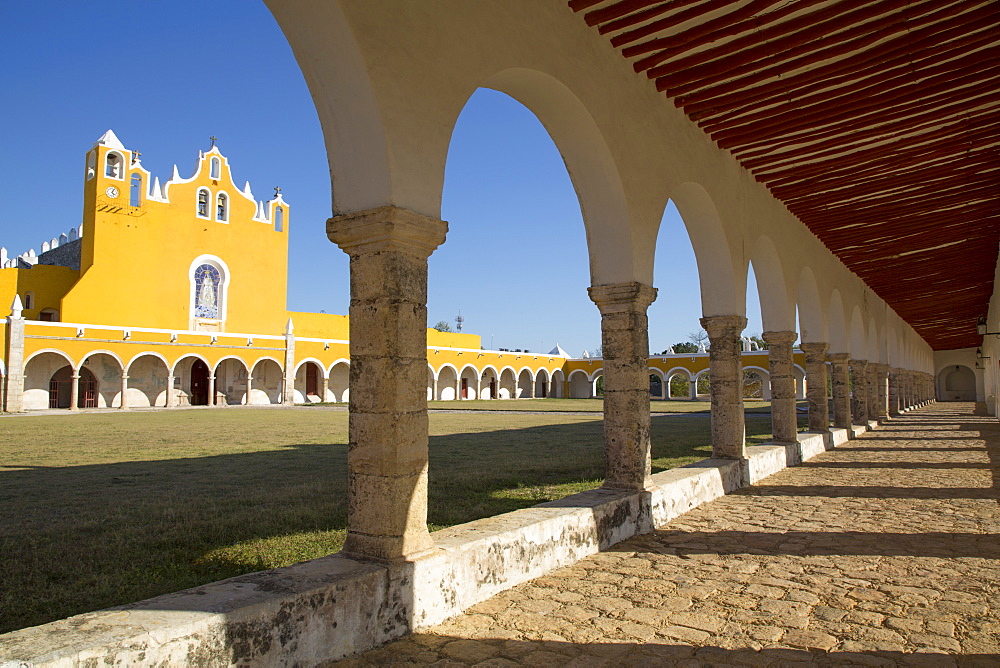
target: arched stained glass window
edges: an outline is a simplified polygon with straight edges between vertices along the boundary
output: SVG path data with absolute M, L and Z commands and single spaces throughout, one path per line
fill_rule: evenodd
M 195 303 L 195 318 L 220 319 L 220 294 L 222 279 L 221 271 L 212 264 L 200 264 L 196 269 L 194 277 Z

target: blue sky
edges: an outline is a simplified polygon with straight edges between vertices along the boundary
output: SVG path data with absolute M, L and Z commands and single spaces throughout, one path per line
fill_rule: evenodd
M 329 176 L 319 123 L 305 84 L 282 34 L 263 4 L 252 0 L 214 0 L 210 3 L 174 0 L 167 2 L 72 2 L 4 3 L 0 16 L 3 26 L 0 118 L 8 146 L 0 165 L 7 203 L 0 211 L 0 244 L 16 255 L 80 224 L 84 157 L 93 142 L 110 127 L 128 148 L 141 151 L 143 165 L 165 182 L 176 162 L 183 177 L 190 175 L 199 149 L 209 149 L 212 134 L 229 160 L 238 184 L 248 179 L 258 200 L 269 198 L 277 185 L 291 206 L 288 306 L 294 310 L 348 312 L 348 257 L 325 238 L 324 225 L 330 214 Z M 549 350 L 558 342 L 573 356 L 600 344 L 600 317 L 585 291 L 589 283 L 586 243 L 579 205 L 559 153 L 541 125 L 527 109 L 503 94 L 482 89 L 471 98 L 456 125 L 447 165 L 441 215 L 450 223 L 449 240 L 430 257 L 429 322 L 452 321 L 461 310 L 467 332 L 481 334 L 484 346 Z M 661 225 L 653 280 L 660 294 L 650 311 L 650 350 L 658 352 L 697 329 L 700 307 L 696 263 L 681 220 L 670 207 Z M 748 287 L 748 333 L 762 330 L 754 281 Z

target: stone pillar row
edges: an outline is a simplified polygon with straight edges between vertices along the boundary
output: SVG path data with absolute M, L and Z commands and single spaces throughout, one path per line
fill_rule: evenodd
M 828 356 L 831 365 L 832 393 L 834 414 L 833 418 L 834 428 L 850 429 L 852 423 L 851 418 L 850 386 L 849 377 L 849 353 L 833 353 Z
M 807 396 L 810 431 L 826 431 L 830 425 L 829 404 L 827 394 L 828 378 L 826 356 L 829 346 L 826 342 L 804 342 L 799 345 L 805 356 L 805 369 L 807 381 Z
M 862 425 L 868 424 L 868 375 L 867 371 L 868 361 L 859 359 L 848 359 L 850 369 L 851 387 L 851 416 L 853 424 Z
M 793 331 L 778 331 L 776 332 L 763 332 L 762 338 L 768 345 L 768 359 L 771 395 L 772 433 L 775 441 L 784 442 L 795 442 L 797 438 L 797 418 L 795 388 L 795 381 L 793 373 L 792 345 L 797 337 L 797 333 Z
M 651 468 L 649 432 L 650 426 L 648 357 L 649 353 L 647 308 L 655 300 L 657 290 L 638 281 L 590 287 L 588 293 L 601 312 L 604 385 L 604 422 L 606 469 L 605 487 L 620 489 L 643 489 L 648 488 Z
M 331 218 L 327 224 L 328 237 L 350 256 L 350 373 L 348 477 L 348 533 L 343 550 L 348 555 L 385 562 L 401 562 L 434 547 L 427 528 L 428 423 L 426 396 L 426 344 L 428 256 L 446 239 L 447 222 L 391 205 Z
M 742 345 L 741 334 L 747 323 L 746 317 L 734 315 L 705 316 L 699 321 L 708 334 L 710 345 L 709 354 L 711 385 L 711 422 L 713 458 L 742 459 L 746 457 L 745 440 L 745 422 L 742 398 Z

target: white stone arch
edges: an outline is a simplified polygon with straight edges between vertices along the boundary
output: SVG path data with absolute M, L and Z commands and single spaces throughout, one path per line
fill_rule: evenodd
M 795 385 L 795 395 L 797 400 L 802 400 L 806 399 L 806 373 L 804 368 L 795 363 L 794 362 L 792 368 Z
M 745 315 L 745 271 L 741 277 L 736 272 L 728 236 L 715 203 L 705 188 L 700 183 L 686 182 L 675 187 L 670 193 L 670 198 L 677 208 L 687 231 L 694 252 L 698 270 L 703 315 Z
M 549 396 L 550 372 L 545 368 L 539 368 L 537 372 L 534 375 L 534 396 L 537 398 L 545 398 Z
M 555 369 L 551 375 L 551 396 L 555 398 L 564 398 L 567 393 L 565 389 L 565 375 L 562 369 Z
M 236 355 L 226 355 L 218 360 L 212 372 L 215 379 L 214 386 L 217 403 L 223 401 L 228 405 L 238 405 L 248 403 L 248 379 L 250 375 L 250 368 L 244 359 Z
M 478 399 L 496 399 L 499 391 L 500 375 L 496 368 L 491 364 L 487 364 L 480 370 L 479 389 Z
M 125 373 L 128 377 L 127 405 L 131 408 L 136 407 L 165 407 L 167 403 L 168 379 L 170 372 L 170 365 L 166 357 L 156 351 L 146 351 L 133 356 L 127 364 Z
M 579 200 L 587 236 L 592 284 L 596 285 L 629 281 L 652 283 L 652 249 L 647 250 L 633 240 L 632 229 L 635 224 L 616 161 L 601 130 L 585 104 L 566 84 L 550 74 L 534 69 L 515 67 L 500 71 L 482 81 L 482 87 L 499 91 L 514 98 L 532 112 L 545 128 L 563 159 Z M 636 257 L 644 252 L 650 254 L 648 260 L 636 263 Z
M 747 366 L 743 366 L 742 370 L 745 378 L 747 373 L 753 373 L 759 375 L 761 378 L 761 399 L 765 401 L 769 401 L 771 396 L 770 385 L 770 374 L 768 370 L 762 367 L 754 365 L 749 365 Z
M 251 389 L 247 398 L 247 405 L 259 405 L 280 404 L 283 398 L 282 393 L 284 381 L 284 373 L 282 361 L 270 355 L 263 355 L 255 359 L 250 367 Z
M 581 369 L 578 369 L 571 372 L 568 377 L 568 390 L 569 398 L 592 398 L 593 394 L 593 384 L 587 372 Z
M 674 366 L 664 373 L 665 398 L 669 400 L 680 399 L 689 399 L 693 398 L 691 391 L 691 385 L 693 378 L 690 370 L 682 366 Z M 673 377 L 678 375 L 683 377 L 684 381 L 688 383 L 688 394 L 682 397 L 674 396 L 671 391 L 671 382 Z
M 47 348 L 38 350 L 29 355 L 24 363 L 23 407 L 26 410 L 46 409 L 50 407 L 50 381 L 55 373 L 68 365 L 74 374 L 78 368 L 75 362 L 69 355 L 60 350 Z
M 428 361 L 427 367 L 426 394 L 427 401 L 431 401 L 435 399 L 435 387 L 437 379 L 435 370 Z
M 880 329 L 876 323 L 874 316 L 869 318 L 867 333 L 867 338 L 866 359 L 873 363 L 880 363 L 882 356 L 879 344 L 880 340 Z
M 534 374 L 530 367 L 524 365 L 517 372 L 517 398 L 534 398 Z
M 850 340 L 847 324 L 847 318 L 842 297 L 839 290 L 835 289 L 831 293 L 828 310 L 829 316 L 828 320 L 829 332 L 829 352 L 834 353 L 851 352 Z
M 692 394 L 696 398 L 700 395 L 705 394 L 698 390 L 699 383 L 704 376 L 709 376 L 709 384 L 710 382 L 710 368 L 705 368 L 694 374 L 690 381 L 695 384 L 695 388 Z M 711 391 L 709 386 L 709 396 Z
M 850 323 L 850 351 L 853 359 L 866 359 L 867 351 L 867 345 L 865 328 L 860 306 L 855 305 L 852 309 Z
M 460 395 L 461 399 L 473 399 L 478 398 L 481 373 L 474 365 L 470 364 L 464 365 L 459 373 Z
M 591 372 L 588 376 L 588 380 L 591 382 L 596 382 L 597 378 L 603 375 L 603 366 Z
M 511 399 L 517 397 L 517 377 L 514 369 L 509 364 L 500 369 L 500 374 L 498 382 L 498 393 L 500 399 Z
M 131 373 L 132 365 L 139 359 L 143 357 L 150 356 L 154 357 L 162 361 L 168 371 L 171 369 L 171 365 L 167 358 L 162 354 L 158 352 L 150 350 L 146 350 L 136 354 L 129 360 L 125 366 L 125 371 L 129 374 Z
M 938 373 L 936 380 L 936 397 L 943 401 L 977 401 L 977 380 L 975 372 L 968 365 L 956 364 L 945 365 Z
M 753 267 L 760 304 L 762 322 L 764 331 L 795 331 L 795 306 L 789 291 L 782 260 L 772 240 L 763 234 L 754 242 L 749 263 Z M 748 274 L 749 264 L 745 271 Z
M 800 340 L 804 342 L 820 342 L 829 343 L 828 313 L 821 299 L 820 293 L 814 273 L 810 267 L 806 266 L 801 269 L 798 280 L 796 292 L 796 303 L 798 310 Z
M 664 372 L 658 367 L 647 366 L 647 375 L 651 376 L 655 376 L 659 379 L 660 387 L 660 391 L 658 395 L 654 395 L 653 392 L 652 381 L 650 381 L 650 395 L 651 397 L 655 396 L 660 399 L 667 399 L 669 392 Z
M 348 402 L 350 397 L 350 360 L 346 358 L 338 358 L 334 363 L 330 365 L 327 376 L 328 380 L 327 395 L 325 399 L 329 401 L 340 402 Z
M 307 357 L 297 362 L 293 376 L 294 390 L 294 403 L 318 403 L 326 400 L 322 384 L 328 379 L 327 370 L 323 362 L 313 357 Z M 311 378 L 309 368 L 313 369 Z
M 194 351 L 183 355 L 175 361 L 171 367 L 170 375 L 175 378 L 173 392 L 178 406 L 191 405 L 192 397 L 192 367 L 196 361 L 202 362 L 207 369 L 208 376 L 212 375 L 213 364 L 204 356 Z
M 455 400 L 459 398 L 458 389 L 459 372 L 457 368 L 449 363 L 443 363 L 436 372 L 437 390 L 436 400 Z

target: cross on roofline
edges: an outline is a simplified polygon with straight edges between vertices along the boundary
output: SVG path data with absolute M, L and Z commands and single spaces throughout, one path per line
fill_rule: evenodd
M 210 148 L 214 148 L 217 140 L 217 137 L 213 136 L 210 136 L 210 141 L 211 139 L 212 144 Z

